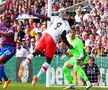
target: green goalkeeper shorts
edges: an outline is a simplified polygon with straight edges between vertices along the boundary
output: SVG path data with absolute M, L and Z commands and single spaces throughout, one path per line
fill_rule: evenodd
M 76 61 L 77 63 L 77 58 L 73 57 L 69 59 L 66 63 L 70 64 L 72 66 L 77 65 Z M 89 58 L 89 56 L 88 56 L 82 61 L 82 65 L 84 65 L 88 62 Z

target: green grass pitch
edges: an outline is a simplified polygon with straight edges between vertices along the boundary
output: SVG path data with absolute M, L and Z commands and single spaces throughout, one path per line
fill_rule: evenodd
M 45 85 L 41 84 L 37 84 L 36 86 L 32 87 L 30 83 L 10 83 L 10 84 L 5 90 L 63 90 L 64 87 L 52 87 L 46 88 Z M 88 90 L 108 90 L 108 88 L 101 88 L 92 87 L 92 88 Z M 85 90 L 85 88 L 83 87 L 75 87 L 77 88 L 73 90 Z M 3 85 L 0 85 L 0 90 L 3 90 L 5 89 L 2 89 Z M 67 90 L 71 90 L 73 89 L 69 89 Z

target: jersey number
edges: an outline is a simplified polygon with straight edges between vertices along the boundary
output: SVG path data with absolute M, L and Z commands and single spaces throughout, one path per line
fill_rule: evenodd
M 56 26 L 55 30 L 61 26 L 63 24 L 60 22 L 59 21 L 56 25 Z

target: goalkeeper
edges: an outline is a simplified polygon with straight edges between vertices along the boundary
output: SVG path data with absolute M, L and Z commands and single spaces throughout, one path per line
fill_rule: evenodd
M 86 51 L 85 50 L 82 40 L 78 37 L 76 36 L 76 32 L 74 24 L 71 28 L 72 29 L 70 33 L 67 35 L 67 39 L 69 43 L 70 44 L 74 47 L 73 48 L 69 50 L 72 55 L 72 59 L 71 57 L 67 62 L 66 61 L 63 67 L 62 68 L 64 75 L 67 80 L 69 84 L 70 85 L 65 88 L 66 89 L 72 89 L 70 88 L 74 89 L 75 87 L 76 86 L 72 83 L 71 70 L 69 69 L 75 69 L 85 81 L 87 84 L 86 89 L 88 89 L 92 87 L 92 86 L 85 73 L 81 66 L 87 63 L 89 58 L 89 57 Z

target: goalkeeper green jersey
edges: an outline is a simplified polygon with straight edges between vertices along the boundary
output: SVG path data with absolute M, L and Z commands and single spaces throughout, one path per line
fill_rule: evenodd
M 73 49 L 70 49 L 70 52 L 73 56 L 74 57 L 77 59 L 81 56 L 85 57 L 82 59 L 84 59 L 86 58 L 87 55 L 88 57 L 87 51 L 86 53 L 85 48 L 81 39 L 76 36 L 75 35 L 74 39 L 72 39 L 68 36 L 67 35 L 67 39 L 69 43 L 73 46 Z

